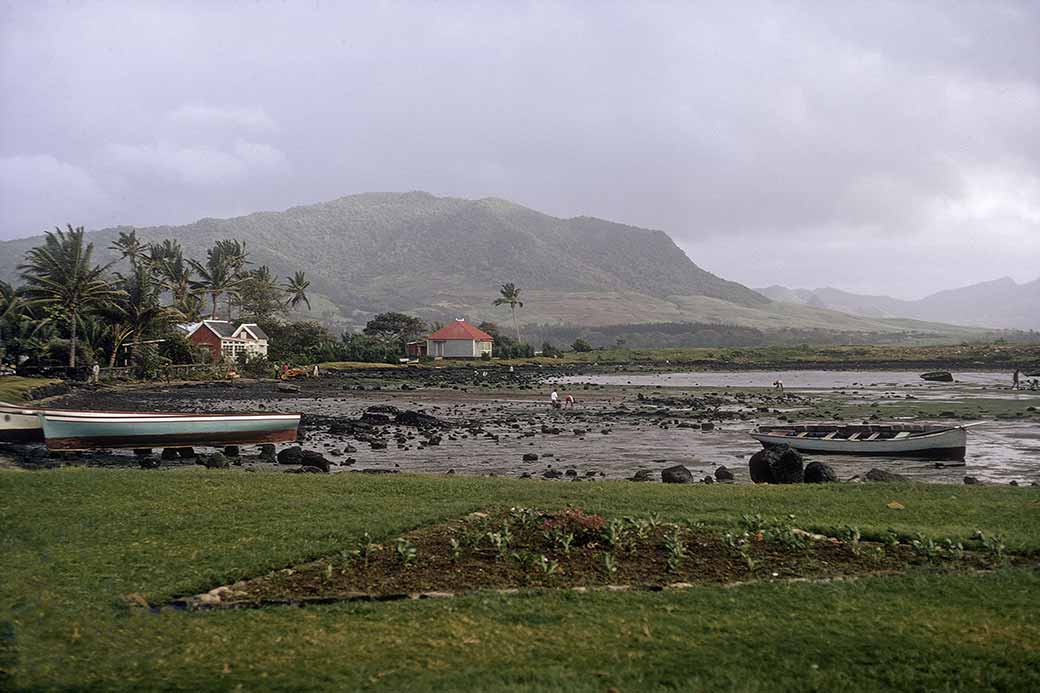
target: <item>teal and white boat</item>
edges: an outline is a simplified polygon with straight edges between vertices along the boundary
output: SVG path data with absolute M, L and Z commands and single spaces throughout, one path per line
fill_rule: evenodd
M 128 412 L 107 412 L 76 410 L 53 410 L 28 407 L 0 401 L 0 443 L 25 443 L 44 442 L 44 435 L 40 415 L 45 414 L 72 416 L 91 419 L 101 417 L 118 417 L 167 416 L 171 414 Z
M 46 412 L 38 415 L 47 446 L 51 450 L 83 450 L 99 448 L 140 448 L 194 446 L 214 446 L 290 442 L 296 440 L 300 414 L 153 414 L 135 415 L 117 414 L 98 414 L 88 417 L 57 412 Z

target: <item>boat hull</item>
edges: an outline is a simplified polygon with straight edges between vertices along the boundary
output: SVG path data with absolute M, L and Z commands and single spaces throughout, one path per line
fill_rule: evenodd
M 140 417 L 169 416 L 169 414 L 130 412 L 107 412 L 72 410 L 48 410 L 22 407 L 4 402 L 0 402 L 0 443 L 40 443 L 45 441 L 44 431 L 40 419 L 41 414 L 59 415 L 93 419 L 107 417 Z
M 753 432 L 750 435 L 767 447 L 779 447 L 785 445 L 804 453 L 894 457 L 898 456 L 931 459 L 964 460 L 966 452 L 966 431 L 961 428 L 953 428 L 917 435 L 902 439 L 861 440 L 808 438 Z
M 99 448 L 132 448 L 175 447 L 197 445 L 240 445 L 285 442 L 296 440 L 300 415 L 227 415 L 123 417 L 95 417 L 90 419 L 73 416 L 40 415 L 47 447 L 53 450 L 83 450 Z

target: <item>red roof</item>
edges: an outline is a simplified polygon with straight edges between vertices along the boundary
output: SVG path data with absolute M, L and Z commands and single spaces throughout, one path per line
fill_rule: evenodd
M 429 340 L 464 340 L 487 341 L 493 341 L 493 338 L 488 334 L 471 325 L 463 320 L 459 319 L 428 336 Z

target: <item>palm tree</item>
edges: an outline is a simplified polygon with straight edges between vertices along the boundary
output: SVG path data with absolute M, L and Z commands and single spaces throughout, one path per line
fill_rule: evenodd
M 181 304 L 185 302 L 186 298 L 192 291 L 193 268 L 189 261 L 185 260 L 179 244 L 175 241 L 166 240 L 162 244 L 152 246 L 151 264 L 164 287 L 171 292 L 174 304 Z
M 39 305 L 59 311 L 68 322 L 70 331 L 69 368 L 76 367 L 77 325 L 81 314 L 99 308 L 119 298 L 123 293 L 106 280 L 104 273 L 108 266 L 99 266 L 92 263 L 93 243 L 86 243 L 83 227 L 74 228 L 69 224 L 66 232 L 57 227 L 55 232 L 47 232 L 44 244 L 30 250 L 26 256 L 26 262 L 18 267 L 26 284 L 24 293 L 30 305 Z
M 141 260 L 146 258 L 150 250 L 149 246 L 141 242 L 136 235 L 136 229 L 131 229 L 129 232 L 121 231 L 117 239 L 109 246 L 109 250 L 112 250 L 120 254 L 120 259 L 124 259 L 129 258 L 131 265 L 136 266 Z
M 517 336 L 517 343 L 521 342 L 520 332 L 516 316 L 516 307 L 522 308 L 524 304 L 519 299 L 521 289 L 512 283 L 507 283 L 502 285 L 500 292 L 501 296 L 493 302 L 493 306 L 509 305 L 511 309 L 513 321 Z
M 310 285 L 309 279 L 307 280 L 303 271 L 297 271 L 294 276 L 287 279 L 284 289 L 289 296 L 287 303 L 289 307 L 295 309 L 299 303 L 303 302 L 309 311 L 311 307 L 306 291 Z
M 184 317 L 176 308 L 162 305 L 160 299 L 164 287 L 143 263 L 135 265 L 132 272 L 127 275 L 117 274 L 118 285 L 125 294 L 120 300 L 109 305 L 101 313 L 110 326 L 113 345 L 110 360 L 110 366 L 114 366 L 119 349 L 127 340 L 138 341 L 147 336 L 162 332 Z
M 241 272 L 247 262 L 243 243 L 230 240 L 221 240 L 208 250 L 206 264 L 193 260 L 189 260 L 191 268 L 199 275 L 199 280 L 190 284 L 195 288 L 209 294 L 212 302 L 212 318 L 217 318 L 218 298 L 226 293 L 228 297 L 228 318 L 230 320 L 231 300 L 241 279 Z

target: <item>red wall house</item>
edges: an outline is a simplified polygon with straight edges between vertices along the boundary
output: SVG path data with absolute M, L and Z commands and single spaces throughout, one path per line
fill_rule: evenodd
M 222 357 L 221 344 L 221 336 L 204 324 L 189 335 L 189 340 L 193 345 L 204 346 L 210 351 L 212 362 L 215 363 L 221 361 Z

